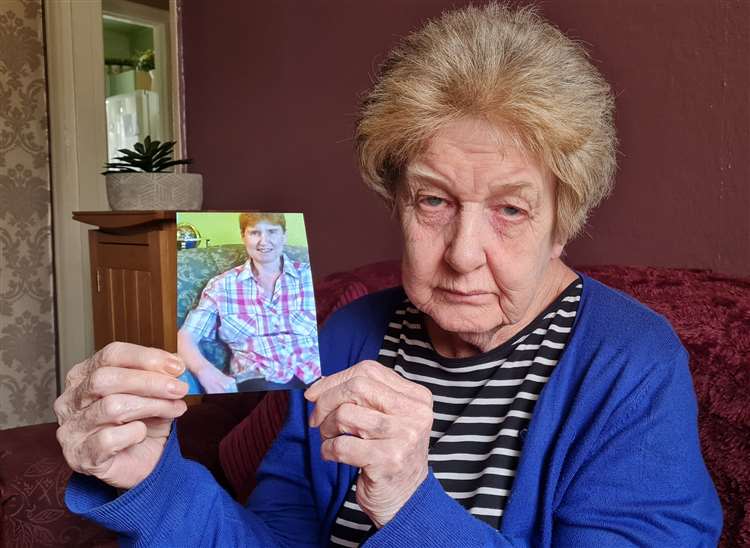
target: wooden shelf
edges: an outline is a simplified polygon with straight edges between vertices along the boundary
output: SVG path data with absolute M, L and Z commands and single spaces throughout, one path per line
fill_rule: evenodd
M 116 229 L 131 228 L 166 221 L 175 221 L 176 217 L 176 211 L 145 211 L 87 211 L 73 212 L 73 219 L 82 223 L 96 226 L 102 229 Z

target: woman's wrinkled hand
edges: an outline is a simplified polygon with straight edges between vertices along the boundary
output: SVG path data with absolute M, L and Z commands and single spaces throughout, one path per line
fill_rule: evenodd
M 310 419 L 310 427 L 319 427 L 322 439 L 321 454 L 324 459 L 352 465 L 360 468 L 356 494 L 358 504 L 377 527 L 381 527 L 393 518 L 427 476 L 429 439 L 433 421 L 431 392 L 427 388 L 407 380 L 378 362 L 368 360 L 359 363 L 337 374 L 321 379 L 306 391 L 305 397 L 316 405 Z
M 65 389 L 54 405 L 59 425 L 57 436 L 67 462 L 74 471 L 96 477 L 114 487 L 128 489 L 134 487 L 149 475 L 156 465 L 162 453 L 174 419 L 186 411 L 186 404 L 182 400 L 189 386 L 175 379 L 184 371 L 184 365 L 178 357 L 165 351 L 126 343 L 115 342 L 110 344 L 85 361 L 74 366 L 67 375 Z

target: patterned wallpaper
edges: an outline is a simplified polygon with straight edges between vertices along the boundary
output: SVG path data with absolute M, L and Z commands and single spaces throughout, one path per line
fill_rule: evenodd
M 0 5 L 0 429 L 54 420 L 52 408 L 56 390 L 52 263 L 51 214 L 42 11 L 41 0 L 1 0 Z

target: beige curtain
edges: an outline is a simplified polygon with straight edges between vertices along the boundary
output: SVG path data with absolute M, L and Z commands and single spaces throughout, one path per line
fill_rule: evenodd
M 56 390 L 50 192 L 42 9 L 40 0 L 0 0 L 0 429 L 54 420 L 52 408 Z

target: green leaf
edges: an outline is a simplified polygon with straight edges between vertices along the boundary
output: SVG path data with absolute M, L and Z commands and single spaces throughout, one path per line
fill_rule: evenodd
M 140 159 L 135 159 L 128 162 L 131 165 L 137 167 L 142 167 L 148 164 L 149 160 L 145 158 L 138 158 Z
M 171 150 L 169 149 L 163 149 L 160 151 L 156 152 L 153 156 L 154 162 L 158 159 L 165 159 L 163 158 L 170 159 L 171 157 Z
M 182 159 L 180 160 L 172 160 L 160 163 L 158 166 L 158 169 L 154 169 L 155 172 L 159 172 L 163 171 L 167 168 L 177 165 L 187 165 L 193 162 L 189 159 Z
M 109 169 L 101 173 L 104 175 L 115 173 L 133 172 L 137 172 L 137 170 L 128 168 L 123 168 L 125 169 L 120 169 L 112 170 L 114 169 Z
M 174 147 L 175 143 L 174 141 L 166 141 L 159 147 L 159 151 L 158 152 L 162 154 L 166 152 L 167 153 L 171 153 Z
M 160 172 L 172 166 L 190 164 L 192 159 L 172 160 L 172 153 L 177 141 L 164 141 L 152 140 L 150 135 L 145 137 L 143 143 L 137 143 L 133 145 L 134 150 L 126 149 L 119 149 L 121 156 L 116 157 L 114 162 L 105 163 L 108 172 L 119 172 L 123 171 L 132 172 L 142 171 L 147 172 Z
M 158 150 L 160 145 L 160 141 L 156 140 L 157 141 L 151 141 L 149 136 L 148 138 L 147 136 L 148 142 L 146 145 L 146 154 L 148 155 L 152 155 Z
M 117 159 L 122 159 L 124 160 L 134 158 L 140 158 L 141 156 L 139 153 L 131 151 L 127 149 L 120 149 L 119 151 L 124 155 L 122 156 L 117 157 Z
M 124 167 L 133 167 L 133 164 L 129 162 L 112 162 L 107 164 L 108 167 L 117 167 L 115 168 Z

